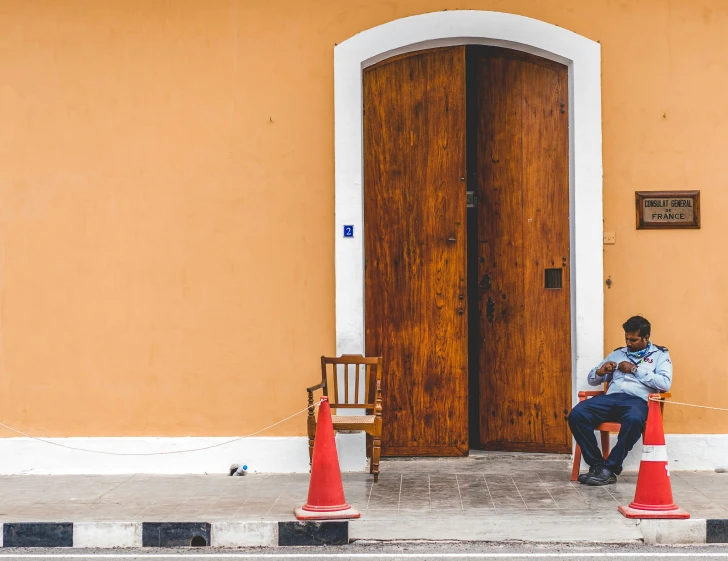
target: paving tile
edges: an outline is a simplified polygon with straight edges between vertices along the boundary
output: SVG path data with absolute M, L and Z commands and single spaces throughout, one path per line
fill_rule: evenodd
M 401 491 L 400 496 L 399 509 L 415 510 L 424 509 L 430 510 L 430 478 L 428 474 L 413 474 L 411 475 L 403 475 L 401 481 Z
M 541 482 L 546 485 L 562 485 L 571 483 L 570 480 L 570 473 L 560 473 L 539 471 L 535 474 Z
M 371 509 L 371 508 L 362 513 L 362 517 L 366 519 L 382 520 L 397 519 L 399 518 L 399 512 L 395 509 Z
M 689 506 L 685 506 L 682 502 L 677 505 L 690 513 L 692 518 L 699 519 L 728 519 L 728 512 L 724 509 L 711 509 L 693 508 Z
M 402 475 L 388 473 L 380 475 L 379 482 L 372 486 L 372 490 L 370 495 L 367 509 L 378 510 L 384 509 L 397 510 L 399 506 L 400 492 L 402 481 Z
M 495 511 L 498 515 L 508 514 L 527 513 L 529 512 L 528 509 L 524 503 L 519 506 L 496 506 Z
M 458 476 L 454 474 L 445 474 L 443 475 L 431 476 L 430 481 L 430 497 L 431 509 L 434 511 L 462 511 L 463 507 L 463 503 L 461 499 L 461 493 L 458 486 Z M 473 477 L 479 477 L 477 474 Z
M 481 474 L 461 474 L 457 476 L 458 489 L 462 503 L 462 507 L 465 511 L 494 509 L 495 507 L 485 476 Z
M 151 506 L 136 514 L 144 520 L 153 518 L 162 517 L 169 517 L 173 514 L 174 508 L 170 507 L 159 507 Z
M 538 509 L 545 508 L 550 509 L 559 508 L 549 491 L 537 475 L 535 479 L 532 474 L 525 475 L 520 475 L 511 477 L 521 497 L 529 509 Z
M 397 514 L 399 519 L 410 518 L 427 518 L 437 516 L 437 511 L 433 512 L 430 508 L 422 508 L 418 509 L 408 508 L 400 509 Z
M 561 482 L 554 483 L 544 482 L 544 488 L 547 489 L 553 499 L 557 503 L 558 508 L 572 510 L 584 510 L 589 507 L 577 489 L 578 483 L 574 484 L 570 482 L 565 483 Z
M 527 507 L 516 486 L 511 476 L 495 475 L 486 475 L 485 479 L 489 493 L 495 508 L 499 511 L 502 509 L 526 509 Z
M 237 518 L 244 517 L 255 517 L 266 516 L 272 505 L 267 502 L 262 504 L 252 503 L 243 505 L 232 514 Z

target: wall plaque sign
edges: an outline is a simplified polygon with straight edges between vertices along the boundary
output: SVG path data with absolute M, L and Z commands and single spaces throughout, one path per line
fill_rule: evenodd
M 636 217 L 637 229 L 700 229 L 700 191 L 639 191 L 635 193 L 636 205 Z

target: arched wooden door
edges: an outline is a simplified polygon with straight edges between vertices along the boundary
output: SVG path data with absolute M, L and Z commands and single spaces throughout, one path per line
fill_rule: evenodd
M 364 205 L 366 354 L 384 356 L 384 455 L 466 455 L 468 450 L 468 340 L 477 345 L 477 352 L 470 355 L 470 367 L 477 370 L 469 391 L 480 421 L 470 424 L 480 448 L 540 451 L 568 451 L 569 436 L 564 417 L 570 397 L 569 225 L 567 68 L 526 54 L 499 48 L 461 46 L 421 51 L 388 59 L 364 70 Z M 477 212 L 467 213 L 467 189 L 478 195 Z M 468 334 L 468 309 L 480 317 Z M 479 283 L 468 292 L 468 267 Z M 468 258 L 468 231 L 478 250 Z

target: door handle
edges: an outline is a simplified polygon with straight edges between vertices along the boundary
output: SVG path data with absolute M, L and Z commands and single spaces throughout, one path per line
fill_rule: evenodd
M 448 238 L 447 241 L 449 243 L 456 243 L 457 241 L 457 239 L 455 238 Z

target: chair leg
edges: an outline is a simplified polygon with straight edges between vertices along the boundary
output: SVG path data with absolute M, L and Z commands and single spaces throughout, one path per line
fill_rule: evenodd
M 315 427 L 314 427 L 313 431 L 313 435 L 310 430 L 309 432 L 309 436 L 308 440 L 309 446 L 309 459 L 310 467 L 312 464 L 313 454 L 315 439 Z
M 366 456 L 369 460 L 370 466 L 370 473 L 374 472 L 373 471 L 373 466 L 372 455 L 373 442 L 372 435 L 366 432 Z
M 378 436 L 373 436 L 373 443 L 371 465 L 371 472 L 374 476 L 374 483 L 378 482 L 380 458 L 381 446 L 381 438 Z
M 602 453 L 603 457 L 605 460 L 608 458 L 610 450 L 610 433 L 607 431 L 600 431 L 601 435 Z
M 580 447 L 577 443 L 575 446 L 573 466 L 572 469 L 571 481 L 577 481 L 579 473 L 581 461 L 581 456 L 582 456 Z
M 307 429 L 309 445 L 309 454 L 310 466 L 312 466 L 313 453 L 316 430 L 316 419 L 314 411 L 313 400 L 313 395 L 310 391 L 308 397 L 308 401 L 309 407 L 307 417 Z

